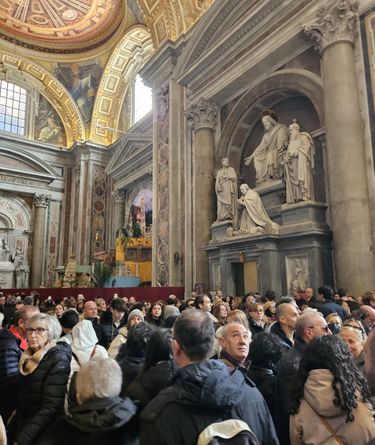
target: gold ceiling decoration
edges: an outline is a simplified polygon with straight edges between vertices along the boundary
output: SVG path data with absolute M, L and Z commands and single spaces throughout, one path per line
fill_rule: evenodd
M 75 141 L 81 141 L 86 139 L 85 127 L 77 105 L 63 85 L 48 71 L 40 65 L 28 59 L 17 55 L 4 52 L 0 52 L 0 62 L 8 68 L 12 67 L 30 76 L 38 82 L 39 86 L 39 90 L 51 103 L 63 122 L 67 138 L 67 146 L 71 147 Z
M 118 138 L 120 134 L 116 130 L 120 116 L 121 108 L 123 101 L 129 86 L 139 70 L 148 58 L 150 57 L 154 50 L 150 34 L 142 24 L 131 28 L 122 39 L 113 52 L 104 71 L 97 93 L 92 117 L 90 133 L 90 140 L 106 145 L 110 144 Z
M 183 34 L 187 32 L 195 23 L 207 10 L 214 0 L 137 0 L 143 12 L 146 24 L 150 30 L 155 47 L 160 47 L 165 41 L 170 40 L 175 41 Z
M 109 39 L 119 26 L 125 14 L 124 2 L 120 0 L 0 0 L 0 36 L 4 39 L 9 40 L 27 47 L 43 51 L 56 52 L 83 51 L 92 48 Z

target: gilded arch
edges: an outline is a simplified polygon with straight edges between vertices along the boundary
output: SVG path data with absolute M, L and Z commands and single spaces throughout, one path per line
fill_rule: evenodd
M 245 117 L 251 108 L 258 106 L 258 116 L 262 110 L 260 103 L 264 103 L 263 109 L 271 106 L 264 100 L 269 94 L 285 91 L 293 91 L 301 94 L 307 97 L 312 104 L 317 114 L 321 128 L 324 126 L 324 107 L 323 103 L 324 99 L 322 78 L 309 71 L 301 69 L 285 69 L 276 72 L 250 89 L 242 96 L 234 107 L 224 125 L 216 151 L 216 159 L 220 159 L 226 155 L 237 162 L 239 167 L 240 157 L 239 159 L 238 148 L 235 144 L 236 133 Z M 248 133 L 252 129 L 248 126 Z
M 120 114 L 121 107 L 129 85 L 137 72 L 154 51 L 150 34 L 144 26 L 135 26 L 129 30 L 120 42 L 109 59 L 101 80 L 97 94 L 92 117 L 90 133 L 90 139 L 95 142 L 107 145 L 111 144 L 119 136 L 110 129 L 117 128 Z
M 16 54 L 12 54 L 2 51 L 0 52 L 0 61 L 6 66 L 12 66 L 34 78 L 40 86 L 39 90 L 52 104 L 64 124 L 67 138 L 67 146 L 71 147 L 76 140 L 85 140 L 85 132 L 84 123 L 76 104 L 67 90 L 51 73 L 40 65 Z

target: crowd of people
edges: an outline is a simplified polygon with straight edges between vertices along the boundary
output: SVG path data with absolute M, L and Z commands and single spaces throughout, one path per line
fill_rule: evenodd
M 309 288 L 292 296 L 280 297 L 270 290 L 264 294 L 250 293 L 240 298 L 224 297 L 220 291 L 199 295 L 194 292 L 182 302 L 172 294 L 166 300 L 150 303 L 116 295 L 108 304 L 104 299 L 88 300 L 81 294 L 54 302 L 50 296 L 43 302 L 38 295 L 0 295 L 0 445 L 86 445 L 188 445 L 218 443 L 234 443 L 272 445 L 375 445 L 374 395 L 375 387 L 375 291 L 366 292 L 361 298 L 353 298 L 343 288 L 335 292 L 328 286 L 321 286 L 315 291 Z M 228 442 L 215 442 L 215 437 Z

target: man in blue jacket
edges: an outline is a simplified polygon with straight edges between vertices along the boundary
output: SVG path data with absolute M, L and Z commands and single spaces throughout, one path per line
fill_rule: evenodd
M 264 445 L 279 445 L 271 416 L 262 395 L 251 381 L 245 378 L 242 372 L 236 369 L 231 373 L 225 364 L 217 360 L 207 360 L 208 355 L 212 348 L 214 339 L 214 325 L 208 314 L 204 311 L 192 309 L 182 313 L 175 322 L 173 333 L 172 347 L 174 360 L 179 368 L 169 387 L 161 391 L 158 396 L 149 403 L 141 414 L 141 428 L 140 441 L 141 445 L 177 445 L 195 445 L 200 432 L 212 423 L 229 419 L 238 419 L 244 421 L 256 435 L 259 442 Z

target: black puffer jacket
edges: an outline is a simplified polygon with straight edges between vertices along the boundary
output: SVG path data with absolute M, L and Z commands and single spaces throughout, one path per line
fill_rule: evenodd
M 195 445 L 200 432 L 211 423 L 227 419 L 239 419 L 245 421 L 253 431 L 262 445 L 275 445 L 279 444 L 270 413 L 262 396 L 253 383 L 243 375 L 241 371 L 235 370 L 231 375 L 228 369 L 222 362 L 214 360 L 191 364 L 178 370 L 170 386 L 162 391 L 146 407 L 141 415 L 141 445 L 157 445 L 161 444 L 174 445 Z
M 144 408 L 150 400 L 151 400 L 163 389 L 169 384 L 175 372 L 172 360 L 168 361 L 163 361 L 158 363 L 150 368 L 145 372 L 132 381 L 125 391 L 124 395 L 130 397 L 131 399 L 139 402 L 140 408 Z
M 71 410 L 72 418 L 63 418 L 59 420 L 56 430 L 56 441 L 50 444 L 58 445 L 138 445 L 137 429 L 134 421 L 136 412 L 136 407 L 133 402 L 129 399 L 124 400 L 118 397 L 107 398 L 87 401 Z
M 50 445 L 53 441 L 53 435 L 52 428 L 55 421 L 64 411 L 64 401 L 67 383 L 70 372 L 71 350 L 70 346 L 66 343 L 59 343 L 48 351 L 40 362 L 38 366 L 31 374 L 24 376 L 20 376 L 20 385 L 17 408 L 17 432 L 14 440 L 19 445 Z
M 262 367 L 251 364 L 248 370 L 248 375 L 250 379 L 254 382 L 259 390 L 262 394 L 267 404 L 273 419 L 275 420 L 275 402 L 277 383 L 277 378 L 275 374 L 273 369 L 269 368 Z
M 18 365 L 22 352 L 20 348 L 20 340 L 7 329 L 0 330 L 0 410 L 0 414 L 3 419 L 4 423 L 6 423 L 10 415 L 16 406 L 19 376 L 19 369 Z

